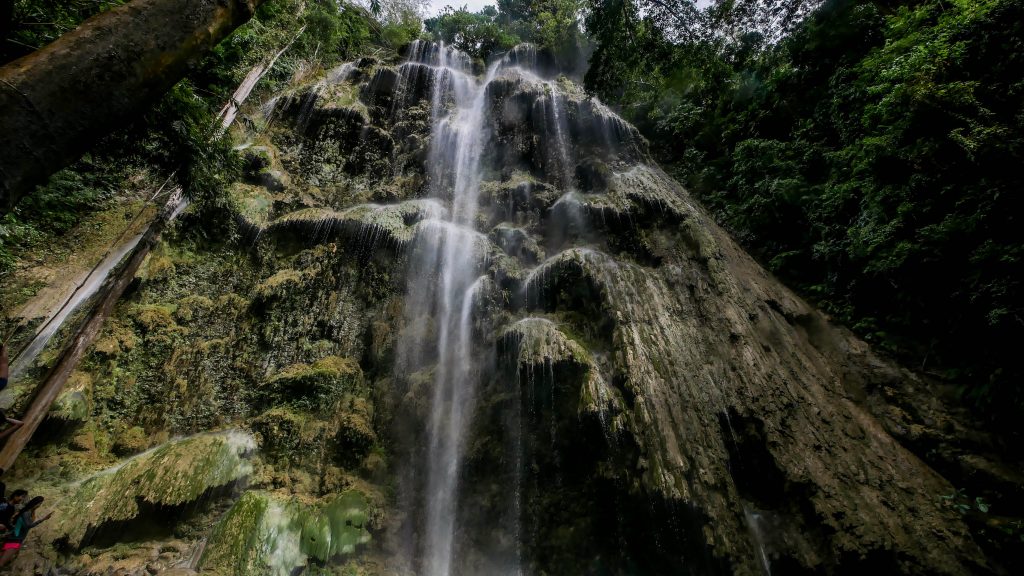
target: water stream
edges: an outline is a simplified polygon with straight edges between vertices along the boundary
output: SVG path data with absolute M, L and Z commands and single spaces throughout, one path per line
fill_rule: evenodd
M 464 439 L 473 404 L 476 385 L 472 357 L 472 322 L 473 286 L 477 285 L 477 251 L 472 240 L 480 183 L 480 160 L 485 138 L 484 122 L 487 87 L 498 69 L 499 63 L 492 64 L 481 83 L 471 77 L 471 63 L 466 56 L 443 45 L 417 44 L 411 51 L 411 60 L 434 67 L 431 96 L 432 126 L 431 156 L 434 187 L 431 194 L 441 198 L 450 198 L 451 205 L 445 225 L 424 228 L 426 249 L 423 256 L 435 263 L 438 281 L 432 297 L 421 302 L 435 311 L 437 318 L 437 358 L 431 415 L 427 427 L 427 456 L 425 474 L 425 524 L 421 573 L 433 576 L 447 576 L 452 570 L 460 471 Z

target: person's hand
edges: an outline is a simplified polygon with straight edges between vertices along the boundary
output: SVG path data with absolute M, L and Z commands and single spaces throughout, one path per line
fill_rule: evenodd
M 43 516 L 42 520 L 44 520 L 48 519 L 52 516 L 54 512 L 52 510 L 45 515 Z

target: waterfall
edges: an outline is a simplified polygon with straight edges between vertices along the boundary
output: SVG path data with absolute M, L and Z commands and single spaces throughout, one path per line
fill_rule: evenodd
M 428 248 L 422 257 L 432 263 L 438 277 L 432 295 L 419 302 L 436 314 L 437 361 L 430 417 L 427 427 L 427 458 L 425 466 L 425 508 L 421 573 L 433 576 L 446 576 L 452 571 L 461 461 L 464 441 L 473 404 L 476 384 L 472 357 L 472 325 L 473 295 L 480 284 L 477 271 L 478 251 L 473 237 L 480 182 L 480 160 L 486 137 L 484 125 L 487 86 L 498 68 L 498 64 L 492 65 L 482 83 L 471 77 L 470 59 L 446 46 L 415 43 L 410 52 L 411 61 L 403 66 L 403 76 L 426 65 L 431 75 L 432 139 L 429 152 L 433 174 L 433 195 L 451 202 L 446 224 L 422 227 L 423 242 Z
M 404 355 L 425 357 L 400 360 L 403 369 L 433 367 L 433 385 L 425 427 L 425 453 L 416 469 L 417 507 L 423 517 L 414 532 L 420 535 L 409 554 L 416 573 L 431 576 L 445 576 L 462 571 L 469 552 L 459 549 L 467 540 L 457 536 L 460 525 L 461 478 L 466 447 L 481 376 L 473 321 L 476 293 L 482 290 L 487 238 L 476 230 L 485 152 L 492 144 L 494 94 L 487 93 L 497 78 L 503 80 L 502 90 L 541 90 L 533 105 L 541 107 L 535 117 L 542 125 L 536 128 L 548 138 L 541 146 L 546 177 L 567 189 L 574 189 L 572 156 L 565 97 L 556 81 L 542 79 L 537 73 L 537 51 L 531 46 L 522 44 L 490 64 L 482 78 L 474 75 L 471 58 L 447 46 L 417 41 L 410 46 L 407 61 L 398 67 L 390 113 L 392 118 L 400 118 L 410 100 L 420 93 L 429 99 L 430 137 L 427 159 L 431 196 L 450 205 L 444 216 L 426 219 L 418 226 L 408 289 L 406 315 L 411 320 L 433 319 L 432 327 L 420 338 L 433 343 L 425 349 L 422 342 L 406 342 Z M 499 570 L 514 574 L 520 571 L 517 551 Z M 507 529 L 518 535 L 519 502 L 509 502 L 515 524 Z M 517 488 L 509 499 L 519 498 Z

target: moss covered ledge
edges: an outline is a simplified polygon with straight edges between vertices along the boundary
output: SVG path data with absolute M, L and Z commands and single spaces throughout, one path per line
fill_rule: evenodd
M 67 505 L 59 514 L 61 531 L 72 546 L 80 546 L 89 531 L 109 522 L 131 520 L 140 514 L 140 502 L 165 506 L 175 506 L 195 501 L 212 489 L 229 485 L 251 474 L 253 469 L 247 458 L 256 446 L 254 439 L 248 434 L 238 430 L 198 435 L 169 442 L 127 460 L 82 482 L 67 501 Z

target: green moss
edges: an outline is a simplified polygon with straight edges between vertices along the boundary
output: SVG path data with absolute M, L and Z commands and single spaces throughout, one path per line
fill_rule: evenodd
M 336 439 L 341 452 L 339 455 L 342 461 L 350 464 L 363 458 L 377 441 L 377 437 L 372 426 L 372 406 L 368 400 L 354 395 L 348 395 L 339 404 L 338 410 Z
M 290 213 L 276 220 L 267 227 L 268 231 L 298 229 L 313 235 L 329 237 L 333 234 L 340 234 L 364 242 L 368 240 L 381 244 L 404 248 L 413 238 L 416 231 L 416 222 L 438 216 L 442 209 L 435 200 L 409 200 L 395 204 L 362 204 L 340 211 L 321 208 L 309 208 Z
M 250 224 L 257 226 L 263 226 L 269 221 L 273 205 L 273 197 L 264 187 L 240 183 L 231 184 L 228 192 L 232 207 L 240 217 Z
M 303 274 L 299 271 L 291 269 L 282 269 L 277 272 L 259 285 L 256 289 L 257 297 L 265 301 L 280 297 L 297 288 L 303 284 Z
M 172 305 L 145 304 L 134 306 L 129 313 L 131 318 L 144 335 L 166 335 L 178 331 L 179 327 L 176 323 L 173 316 L 176 306 Z
M 68 422 L 85 422 L 89 415 L 89 397 L 92 382 L 89 374 L 79 371 L 75 371 L 70 376 L 63 390 L 51 407 L 49 417 Z
M 176 271 L 175 265 L 171 259 L 163 254 L 151 253 L 147 259 L 145 266 L 142 273 L 142 277 L 150 281 L 167 279 L 174 276 Z
M 210 312 L 214 307 L 214 302 L 205 296 L 199 295 L 189 295 L 178 302 L 177 309 L 175 310 L 174 317 L 178 322 L 185 323 L 191 322 L 197 315 L 206 314 Z
M 362 391 L 363 387 L 363 375 L 358 363 L 351 359 L 334 356 L 328 356 L 311 365 L 302 363 L 290 365 L 269 379 L 264 387 L 264 393 L 284 402 L 290 402 L 315 411 L 332 410 L 345 394 Z
M 139 501 L 166 506 L 178 505 L 194 501 L 210 489 L 231 483 L 251 473 L 251 466 L 246 460 L 246 456 L 255 446 L 253 439 L 246 434 L 235 431 L 200 435 L 169 443 L 125 461 L 122 465 L 86 480 L 68 500 L 67 508 L 61 510 L 59 531 L 67 535 L 70 543 L 76 547 L 90 528 L 97 527 L 107 522 L 129 520 L 139 515 Z
M 336 109 L 341 108 L 346 108 L 360 115 L 369 122 L 367 106 L 359 99 L 359 90 L 357 86 L 347 83 L 328 86 L 321 95 L 318 101 L 326 103 L 323 107 Z
M 253 574 L 286 575 L 303 566 L 311 559 L 325 562 L 353 554 L 372 539 L 367 527 L 370 504 L 362 492 L 351 490 L 340 494 L 321 506 L 303 504 L 291 499 L 285 501 L 265 492 L 246 492 L 213 530 L 200 562 L 203 572 L 228 575 L 246 575 Z
M 319 511 L 317 523 L 326 526 L 329 537 L 329 545 L 324 545 L 323 540 L 308 542 L 303 533 L 303 542 L 305 551 L 322 562 L 334 557 L 354 553 L 359 545 L 368 543 L 372 537 L 366 529 L 369 518 L 369 504 L 365 496 L 360 491 L 350 490 L 339 495 Z
M 564 334 L 553 321 L 545 318 L 530 317 L 522 319 L 509 326 L 503 333 L 503 340 L 515 354 L 519 365 L 528 367 L 565 362 L 585 366 L 591 366 L 590 355 L 582 345 Z
M 111 449 L 113 453 L 119 456 L 126 456 L 142 452 L 150 446 L 150 437 L 142 427 L 134 426 L 127 429 L 115 436 Z
M 306 414 L 287 407 L 275 407 L 261 414 L 249 423 L 252 429 L 258 436 L 261 449 L 267 457 L 282 459 L 295 464 L 308 456 L 321 453 L 323 444 L 329 435 L 327 423 L 312 418 Z
M 138 343 L 139 339 L 131 328 L 118 319 L 112 319 L 106 323 L 100 337 L 93 346 L 93 351 L 109 358 L 115 358 L 124 352 L 131 351 Z
M 299 550 L 299 539 L 286 521 L 283 505 L 272 501 L 268 495 L 260 492 L 246 492 L 236 503 L 214 529 L 204 550 L 200 563 L 204 572 L 226 575 L 247 575 L 251 574 L 286 575 L 291 573 L 291 569 L 302 564 L 305 560 Z

